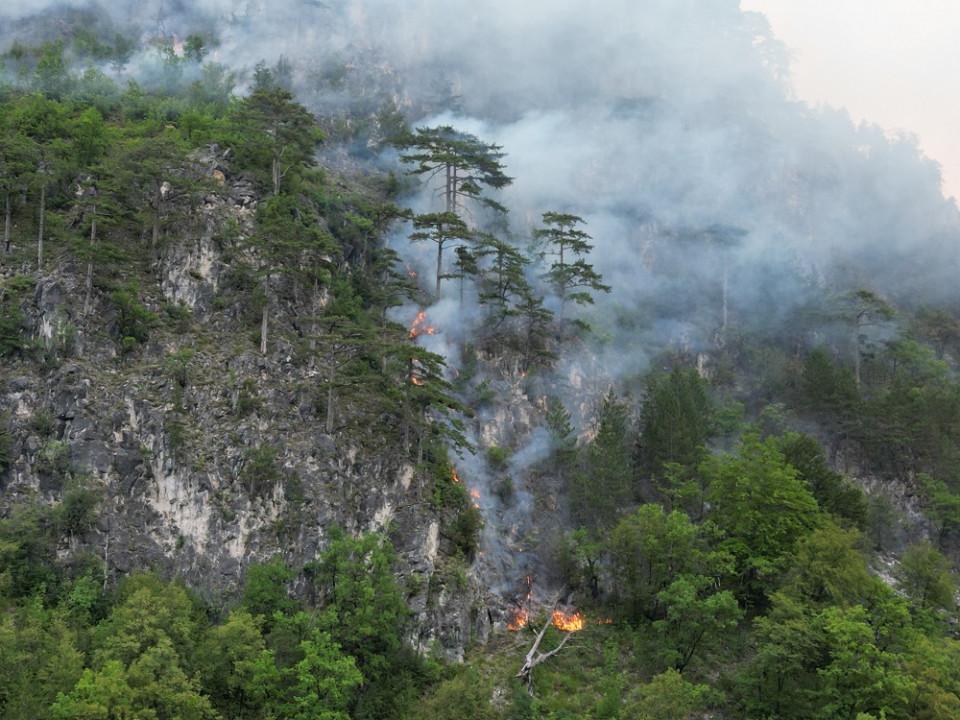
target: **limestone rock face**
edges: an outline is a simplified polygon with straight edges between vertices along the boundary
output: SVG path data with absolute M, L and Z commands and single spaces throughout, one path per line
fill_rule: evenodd
M 295 567 L 315 559 L 335 526 L 353 534 L 385 531 L 397 550 L 399 579 L 414 613 L 413 645 L 459 659 L 474 630 L 480 594 L 474 584 L 462 582 L 446 569 L 454 552 L 442 535 L 443 517 L 423 496 L 423 478 L 390 442 L 375 443 L 348 428 L 327 435 L 321 405 L 323 372 L 278 340 L 268 356 L 261 356 L 240 322 L 238 309 L 221 303 L 221 290 L 232 269 L 225 248 L 250 232 L 259 199 L 251 181 L 231 176 L 218 148 L 210 148 L 192 159 L 214 179 L 214 188 L 191 219 L 168 228 L 154 267 L 156 285 L 142 288 L 143 303 L 155 317 L 149 340 L 127 354 L 116 337 L 117 315 L 107 298 L 95 291 L 88 315 L 82 312 L 85 267 L 51 265 L 23 306 L 30 332 L 48 360 L 14 359 L 0 366 L 0 418 L 6 418 L 11 440 L 9 469 L 0 476 L 0 513 L 21 502 L 58 503 L 70 488 L 81 484 L 100 493 L 97 522 L 85 535 L 62 542 L 61 557 L 92 555 L 105 565 L 111 580 L 138 569 L 153 569 L 183 580 L 213 601 L 229 599 L 237 590 L 248 565 L 280 555 Z M 248 469 L 262 448 L 272 448 L 270 478 L 255 478 Z M 171 370 L 171 358 L 188 358 L 186 378 Z

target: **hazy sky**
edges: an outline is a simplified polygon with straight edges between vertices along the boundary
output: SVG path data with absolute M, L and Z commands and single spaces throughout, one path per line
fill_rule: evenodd
M 786 43 L 792 52 L 794 85 L 798 98 L 811 102 L 846 107 L 855 121 L 868 119 L 889 130 L 905 130 L 918 136 L 925 152 L 943 165 L 945 194 L 960 198 L 960 5 L 960 0 L 742 0 L 743 9 L 765 12 L 777 36 Z

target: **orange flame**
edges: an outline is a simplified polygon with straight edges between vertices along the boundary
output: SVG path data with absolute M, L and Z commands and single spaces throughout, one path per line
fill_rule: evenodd
M 555 610 L 552 615 L 552 623 L 558 629 L 565 632 L 578 632 L 584 628 L 585 622 L 582 614 L 578 612 L 571 614 L 566 614 L 559 610 Z
M 474 499 L 476 500 L 480 500 L 481 498 L 481 494 L 479 490 L 475 488 L 469 491 L 470 496 Z
M 514 610 L 512 619 L 507 624 L 507 629 L 510 631 L 515 632 L 525 628 L 529 621 L 529 611 L 524 608 L 519 608 Z
M 451 478 L 453 482 L 457 484 L 461 483 L 461 479 L 456 468 L 451 468 Z
M 415 339 L 422 335 L 436 335 L 438 331 L 435 327 L 426 324 L 427 322 L 426 312 L 421 310 L 417 314 L 409 330 L 409 339 Z
M 410 379 L 411 383 L 416 386 L 425 386 L 425 381 L 418 377 L 414 374 L 410 374 Z

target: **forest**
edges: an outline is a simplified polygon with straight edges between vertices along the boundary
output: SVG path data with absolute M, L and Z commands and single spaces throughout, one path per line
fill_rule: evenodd
M 209 32 L 153 40 L 150 77 L 117 79 L 141 49 L 141 41 L 78 13 L 55 40 L 10 43 L 0 64 L 0 199 L 5 216 L 0 261 L 0 442 L 0 716 L 13 720 L 376 719 L 389 718 L 667 720 L 685 718 L 940 720 L 960 717 L 957 561 L 960 557 L 960 305 L 881 278 L 842 261 L 819 278 L 775 257 L 759 272 L 747 231 L 725 219 L 664 230 L 656 296 L 637 301 L 611 266 L 589 203 L 536 204 L 522 221 L 503 191 L 525 180 L 512 174 L 511 151 L 474 124 L 404 112 L 386 93 L 366 108 L 313 104 L 289 61 L 261 62 L 245 73 L 215 61 L 218 39 Z M 178 472 L 205 479 L 203 527 L 162 493 Z M 214 249 L 217 281 L 205 296 L 206 268 L 176 268 L 178 254 L 199 238 Z M 411 469 L 386 522 L 372 502 L 392 466 Z M 245 538 L 236 571 L 202 559 L 206 534 L 214 547 Z M 320 88 L 349 89 L 346 64 L 312 79 Z M 421 566 L 419 523 L 435 528 L 429 569 Z M 457 612 L 467 619 L 449 636 L 422 628 Z M 102 422 L 107 458 L 83 447 Z M 326 472 L 314 448 L 324 442 L 339 470 Z M 662 328 L 679 317 L 696 330 L 670 335 Z M 143 539 L 171 519 L 155 550 Z M 317 460 L 309 473 L 290 459 L 297 453 Z M 366 485 L 338 480 L 348 463 Z M 157 408 L 148 439 L 142 402 Z M 310 429 L 309 450 L 297 445 L 300 428 Z

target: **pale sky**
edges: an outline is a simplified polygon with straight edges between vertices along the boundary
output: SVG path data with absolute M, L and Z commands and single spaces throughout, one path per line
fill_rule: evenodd
M 960 0 L 741 0 L 741 8 L 766 13 L 776 35 L 791 49 L 794 87 L 798 98 L 814 104 L 824 103 L 847 109 L 854 121 L 869 120 L 891 131 L 904 130 L 916 135 L 925 153 L 942 164 L 945 195 L 960 198 Z

